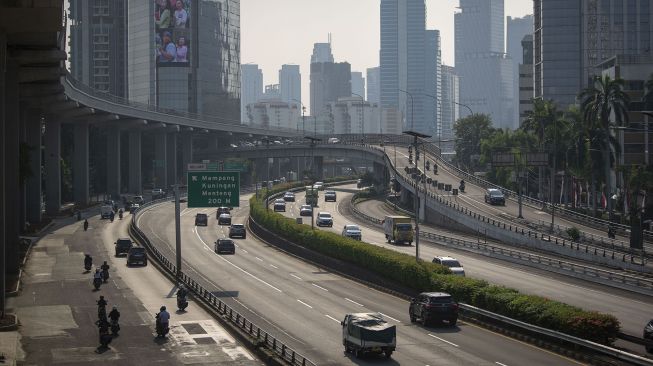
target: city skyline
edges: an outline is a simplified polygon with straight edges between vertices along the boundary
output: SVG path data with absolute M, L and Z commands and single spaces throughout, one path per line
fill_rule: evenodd
M 302 75 L 302 98 L 308 109 L 310 102 L 308 76 L 310 72 L 310 59 L 314 43 L 327 42 L 331 32 L 333 54 L 336 62 L 350 62 L 352 71 L 365 72 L 367 68 L 379 66 L 380 32 L 380 4 L 378 0 L 366 0 L 355 2 L 336 0 L 325 2 L 294 0 L 287 0 L 272 2 L 260 0 L 249 0 L 241 3 L 241 60 L 243 64 L 256 63 L 263 70 L 264 84 L 277 83 L 278 71 L 282 64 L 298 64 Z M 427 28 L 440 30 L 442 46 L 442 63 L 454 67 L 454 12 L 459 4 L 457 0 L 438 1 L 427 0 Z M 505 0 L 505 16 L 520 17 L 533 13 L 533 2 L 529 0 Z M 279 19 L 293 19 L 294 26 L 278 27 Z M 319 18 L 311 14 L 321 14 Z M 281 48 L 285 52 L 277 52 Z M 347 9 L 346 13 L 341 9 Z

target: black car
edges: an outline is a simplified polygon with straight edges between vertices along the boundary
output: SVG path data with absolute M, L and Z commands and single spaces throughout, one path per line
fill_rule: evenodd
M 494 205 L 500 205 L 505 206 L 505 197 L 502 191 L 498 189 L 491 188 L 486 191 L 484 198 L 485 202 Z
M 244 225 L 242 224 L 232 224 L 229 229 L 229 235 L 228 233 L 229 238 L 237 237 L 241 237 L 246 240 L 246 229 Z
M 127 255 L 127 265 L 129 266 L 138 263 L 147 266 L 147 255 L 144 247 L 132 247 L 129 251 Z
M 644 339 L 650 341 L 648 342 L 653 342 L 653 319 L 651 319 L 647 324 L 644 329 L 643 333 L 643 337 Z M 653 345 L 646 345 L 645 347 L 647 352 L 652 353 L 653 353 Z
M 416 322 L 419 318 L 424 326 L 435 321 L 440 322 L 447 321 L 450 326 L 455 326 L 458 316 L 458 305 L 450 294 L 441 292 L 429 292 L 423 293 L 412 299 L 409 308 L 409 315 L 411 322 Z
M 133 247 L 132 242 L 129 238 L 120 238 L 114 243 L 115 245 L 115 256 L 118 256 L 122 254 L 127 254 L 132 247 Z
M 215 244 L 214 248 L 215 252 L 219 254 L 222 253 L 226 253 L 235 254 L 235 245 L 232 239 L 218 239 Z
M 208 226 L 208 218 L 207 214 L 203 213 L 197 213 L 195 219 L 195 225 L 198 226 Z

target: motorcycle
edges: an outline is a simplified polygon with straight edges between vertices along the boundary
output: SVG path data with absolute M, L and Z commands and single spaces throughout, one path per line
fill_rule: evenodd
M 95 289 L 95 290 L 99 290 L 102 283 L 102 279 L 97 277 L 93 279 L 93 285 Z
M 177 306 L 180 311 L 185 311 L 185 308 L 188 307 L 189 304 L 187 300 L 186 296 L 177 296 Z
M 615 229 L 613 227 L 609 227 L 608 232 L 608 237 L 612 239 L 615 239 L 616 235 Z
M 120 332 L 120 327 L 118 321 L 119 320 L 113 320 L 113 319 L 110 321 L 111 333 L 114 336 L 118 336 L 119 330 Z
M 460 193 L 461 192 L 463 192 L 464 194 L 465 190 L 465 183 L 463 182 L 461 182 L 459 186 Z
M 88 255 L 87 255 L 84 260 L 84 267 L 87 272 L 91 272 L 90 271 L 92 268 L 92 258 Z
M 156 316 L 156 327 L 157 337 L 163 338 L 167 335 L 169 331 L 169 327 L 167 325 L 165 326 L 164 327 L 160 320 L 159 313 L 157 313 Z
M 87 220 L 85 220 L 83 224 L 84 231 L 88 231 L 87 230 L 89 226 L 89 224 Z
M 102 270 L 102 278 L 104 283 L 106 283 L 108 280 L 110 276 L 109 277 L 109 272 L 107 268 L 106 268 Z
M 113 211 L 110 215 L 110 222 L 113 222 L 114 220 L 114 216 Z
M 118 214 L 120 220 L 124 219 L 123 218 L 123 212 L 121 209 Z

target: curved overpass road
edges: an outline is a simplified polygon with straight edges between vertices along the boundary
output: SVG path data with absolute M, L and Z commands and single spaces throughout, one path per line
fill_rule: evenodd
M 397 350 L 385 364 L 428 365 L 571 365 L 577 362 L 462 322 L 456 327 L 424 327 L 410 323 L 407 314 L 408 302 L 335 275 L 286 254 L 257 240 L 250 234 L 247 239 L 236 239 L 236 255 L 218 255 L 213 252 L 212 244 L 217 238 L 225 236 L 227 228 L 217 225 L 214 209 L 184 209 L 181 219 L 184 268 L 219 295 L 225 302 L 305 356 L 319 364 L 345 365 L 378 363 L 380 360 L 356 360 L 343 353 L 340 321 L 346 312 L 382 312 L 390 323 L 397 324 Z M 173 254 L 174 243 L 173 204 L 167 203 L 145 211 L 139 221 L 140 227 L 156 246 Z M 248 215 L 247 201 L 241 201 L 241 208 L 233 210 L 233 223 L 245 222 Z M 207 212 L 211 218 L 208 227 L 193 227 L 196 212 Z
M 524 221 L 538 225 L 538 220 L 550 223 L 551 219 L 551 214 L 524 204 L 522 206 L 522 215 L 524 219 L 518 219 L 518 204 L 516 200 L 510 199 L 506 199 L 506 206 L 494 206 L 484 202 L 485 189 L 470 182 L 466 182 L 466 193 L 461 193 L 457 196 L 451 196 L 451 199 L 473 211 L 495 219 L 506 221 L 510 221 L 525 228 Z M 433 169 L 426 172 L 429 177 L 448 184 L 452 184 L 452 188 L 457 188 L 461 179 L 441 165 L 443 164 L 438 164 L 438 174 L 433 174 Z M 571 221 L 559 216 L 555 216 L 555 223 L 563 226 L 579 228 L 581 231 L 602 237 L 608 242 L 607 231 L 600 230 Z M 396 161 L 397 169 L 401 171 L 407 166 L 413 166 L 408 163 L 408 149 L 404 147 L 396 147 Z M 394 148 L 386 146 L 386 153 L 394 164 Z M 422 154 L 420 149 L 420 159 L 417 164 L 421 170 L 424 170 Z M 429 191 L 440 194 L 445 192 L 429 187 Z M 628 242 L 629 238 L 617 235 L 617 239 Z M 433 165 L 434 159 L 429 156 L 429 160 Z
M 467 252 L 455 250 L 429 242 L 420 237 L 420 257 L 424 260 L 430 260 L 436 256 L 451 256 L 459 259 L 464 266 L 466 274 L 470 277 L 486 280 L 491 283 L 514 288 L 524 293 L 542 296 L 586 309 L 598 311 L 615 315 L 621 322 L 623 332 L 640 337 L 644 325 L 653 315 L 653 301 L 650 297 L 595 284 L 561 275 Z M 325 211 L 330 212 L 335 220 L 333 228 L 321 228 L 340 234 L 344 225 L 353 223 L 361 225 L 363 241 L 414 256 L 416 246 L 395 245 L 386 243 L 385 237 L 381 229 L 355 216 L 349 208 L 352 193 L 337 192 L 337 203 L 323 201 L 323 194 L 320 194 L 319 206 L 314 212 Z M 384 203 L 377 201 L 366 201 L 361 204 L 362 212 L 381 219 L 386 215 L 397 215 L 386 208 Z M 299 215 L 299 206 L 305 202 L 305 192 L 297 192 L 295 203 L 288 205 L 286 216 L 295 217 Z M 434 232 L 443 232 L 440 228 L 420 225 Z M 643 346 L 637 346 L 635 350 L 643 352 Z M 310 217 L 305 217 L 306 221 L 310 226 Z

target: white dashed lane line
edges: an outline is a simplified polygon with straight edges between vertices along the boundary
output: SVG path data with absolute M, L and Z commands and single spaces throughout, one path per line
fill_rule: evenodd
M 277 269 L 280 268 L 274 265 L 270 264 L 270 267 Z
M 299 280 L 303 280 L 303 279 L 291 273 L 290 276 L 291 276 Z
M 401 323 L 401 321 L 390 316 L 386 314 L 379 312 L 379 314 L 383 315 L 385 317 L 395 321 L 399 323 Z
M 428 336 L 429 336 L 451 345 L 455 347 L 460 347 L 456 344 L 451 342 L 434 335 L 429 333 Z
M 501 363 L 497 361 L 497 362 L 494 363 L 498 365 L 501 366 L 508 366 L 505 364 Z
M 364 305 L 357 302 L 348 298 L 345 298 L 345 300 L 346 300 L 357 305 L 361 307 L 365 306 Z
M 312 306 L 298 299 L 297 300 L 298 302 L 311 309 L 313 308 Z
M 325 314 L 326 317 L 338 323 L 339 323 L 341 322 L 337 319 L 327 314 Z
M 312 285 L 320 289 L 328 292 L 329 290 L 314 283 L 312 283 Z
M 263 262 L 263 259 L 259 258 L 260 257 L 255 257 L 256 259 L 262 262 Z

